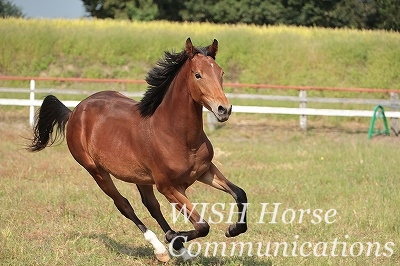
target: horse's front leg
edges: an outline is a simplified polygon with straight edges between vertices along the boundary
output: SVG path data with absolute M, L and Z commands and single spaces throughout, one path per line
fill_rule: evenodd
M 170 186 L 164 186 L 160 187 L 157 187 L 162 194 L 168 199 L 170 203 L 174 204 L 175 208 L 187 217 L 186 218 L 194 225 L 194 230 L 186 231 L 181 231 L 175 232 L 171 230 L 166 233 L 166 239 L 169 243 L 176 244 L 175 242 L 187 242 L 197 238 L 206 236 L 209 232 L 210 227 L 208 223 L 203 219 L 195 209 L 195 206 L 190 202 L 185 193 L 185 188 Z M 177 256 L 181 256 L 185 261 L 191 258 L 190 253 L 183 247 L 175 254 L 171 255 Z
M 198 180 L 199 181 L 218 189 L 223 191 L 232 195 L 235 200 L 237 204 L 238 210 L 238 219 L 236 223 L 229 226 L 225 234 L 228 237 L 234 237 L 240 234 L 245 232 L 247 229 L 247 224 L 246 220 L 247 214 L 247 204 L 248 206 L 247 197 L 245 191 L 228 180 L 224 176 L 214 164 L 212 163 L 208 171 L 203 174 Z

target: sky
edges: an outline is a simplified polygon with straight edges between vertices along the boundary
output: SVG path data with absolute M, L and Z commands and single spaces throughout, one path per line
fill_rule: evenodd
M 85 16 L 85 11 L 81 0 L 11 0 L 16 6 L 20 7 L 27 18 L 65 18 L 69 19 L 80 18 Z

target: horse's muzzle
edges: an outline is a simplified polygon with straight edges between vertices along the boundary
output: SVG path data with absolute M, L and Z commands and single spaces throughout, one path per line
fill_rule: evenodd
M 223 122 L 227 121 L 232 111 L 232 105 L 227 106 L 219 105 L 216 113 L 215 111 L 214 113 L 216 117 L 219 122 Z

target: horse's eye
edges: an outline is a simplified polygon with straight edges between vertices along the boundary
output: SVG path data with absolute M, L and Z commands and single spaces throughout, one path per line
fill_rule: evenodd
M 197 79 L 201 79 L 201 75 L 199 73 L 195 73 L 195 78 Z

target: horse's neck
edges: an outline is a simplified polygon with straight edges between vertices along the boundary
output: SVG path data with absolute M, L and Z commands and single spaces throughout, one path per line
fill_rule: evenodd
M 190 94 L 185 81 L 186 77 L 183 75 L 186 73 L 182 73 L 173 80 L 162 102 L 153 115 L 153 119 L 157 119 L 157 125 L 163 127 L 163 132 L 173 132 L 177 137 L 184 138 L 189 145 L 195 145 L 204 138 L 202 112 L 202 106 L 194 101 L 193 100 Z M 184 84 L 183 86 L 178 84 Z

